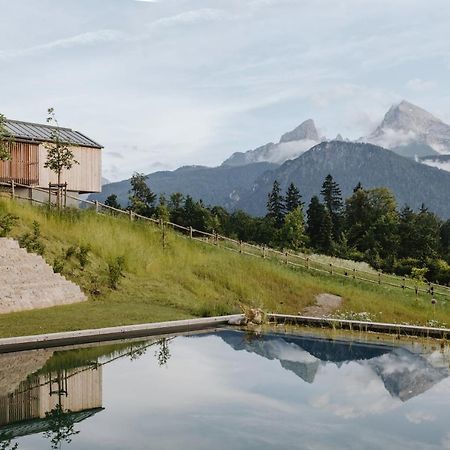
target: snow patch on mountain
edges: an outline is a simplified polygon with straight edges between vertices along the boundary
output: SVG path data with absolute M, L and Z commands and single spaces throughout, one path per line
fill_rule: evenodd
M 366 142 L 390 149 L 404 156 L 410 157 L 423 156 L 427 154 L 450 154 L 450 126 L 439 119 L 427 111 L 407 101 L 402 101 L 401 103 L 392 106 L 386 114 L 380 126 L 372 133 L 367 137 L 359 139 L 362 142 Z
M 257 162 L 268 162 L 280 164 L 289 159 L 293 159 L 299 156 L 303 153 L 319 143 L 324 138 L 320 138 L 313 119 L 308 119 L 294 129 L 282 135 L 278 143 L 271 142 L 255 149 L 244 152 L 236 152 L 231 157 L 224 161 L 222 165 L 231 166 L 238 166 L 245 165 Z

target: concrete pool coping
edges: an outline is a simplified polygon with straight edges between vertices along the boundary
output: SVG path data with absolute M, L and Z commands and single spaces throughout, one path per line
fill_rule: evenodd
M 389 323 L 360 321 L 356 320 L 303 316 L 297 315 L 275 314 L 267 314 L 269 323 L 299 325 L 320 328 L 332 328 L 356 331 L 370 332 L 401 335 L 408 336 L 426 337 L 442 339 L 450 339 L 450 329 L 446 328 L 438 328 L 413 325 Z
M 182 320 L 131 325 L 45 334 L 5 338 L 0 339 L 0 353 L 4 353 L 42 348 L 59 347 L 81 344 L 104 342 L 171 334 L 185 333 L 211 329 L 238 321 L 243 318 L 244 314 L 236 314 L 206 318 L 186 319 Z M 450 338 L 450 329 L 376 322 L 368 322 L 353 320 L 302 316 L 298 315 L 274 314 L 267 314 L 268 323 L 292 325 L 298 325 L 317 328 L 325 328 L 389 334 L 444 339 Z
M 234 315 L 221 316 L 206 318 L 188 319 L 173 321 L 142 324 L 74 331 L 6 338 L 0 339 L 0 353 L 4 353 L 34 349 L 67 346 L 75 344 L 93 343 L 98 342 L 121 340 L 131 338 L 147 337 L 159 335 L 188 332 L 209 329 L 228 324 L 230 320 L 237 320 L 243 317 L 242 313 Z

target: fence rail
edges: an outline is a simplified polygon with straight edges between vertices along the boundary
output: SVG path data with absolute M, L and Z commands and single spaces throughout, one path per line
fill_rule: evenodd
M 67 194 L 67 198 L 74 200 L 99 214 L 109 214 L 127 216 L 131 221 L 138 220 L 149 222 L 163 229 L 169 228 L 190 239 L 219 247 L 238 254 L 259 258 L 275 260 L 288 266 L 305 269 L 309 271 L 365 282 L 375 285 L 383 285 L 398 288 L 404 291 L 414 291 L 416 295 L 423 294 L 429 295 L 434 298 L 450 298 L 450 288 L 436 283 L 419 283 L 408 277 L 401 277 L 376 271 L 372 272 L 354 268 L 349 268 L 342 265 L 317 261 L 312 257 L 304 254 L 282 251 L 266 246 L 261 246 L 238 240 L 215 233 L 211 233 L 184 226 L 168 221 L 164 221 L 140 215 L 130 210 L 124 210 L 112 207 L 98 201 L 92 201 Z M 26 200 L 40 204 L 49 204 L 32 198 L 17 195 L 15 188 L 24 188 L 46 193 L 49 199 L 49 203 L 52 204 L 52 194 L 55 198 L 57 194 L 49 189 L 34 187 L 13 182 L 9 183 L 0 182 L 0 188 L 4 187 L 11 197 Z

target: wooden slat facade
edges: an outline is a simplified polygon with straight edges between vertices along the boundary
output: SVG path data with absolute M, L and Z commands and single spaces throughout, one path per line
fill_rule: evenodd
M 10 145 L 11 159 L 7 161 L 0 161 L 0 181 L 5 182 L 13 180 L 18 183 L 29 185 L 37 185 L 39 182 L 39 145 L 34 143 L 18 142 L 12 142 Z
M 74 165 L 70 170 L 63 170 L 61 180 L 68 183 L 68 190 L 81 193 L 97 192 L 101 192 L 101 151 L 96 148 L 72 146 L 70 148 L 74 155 L 74 159 L 79 163 Z M 47 153 L 48 149 L 46 144 L 39 144 L 39 181 L 38 186 L 44 188 L 48 188 L 49 182 L 53 183 L 57 183 L 57 175 L 49 169 L 44 167 L 47 157 Z
M 48 168 L 44 167 L 47 158 L 48 144 L 42 143 L 12 142 L 10 145 L 11 159 L 7 161 L 0 161 L 0 182 L 8 182 L 13 180 L 17 183 L 44 188 L 48 188 L 49 183 L 57 183 L 57 176 Z M 63 170 L 61 180 L 68 183 L 68 190 L 81 193 L 101 192 L 101 153 L 100 149 L 87 147 L 71 146 L 71 150 L 73 151 L 75 159 L 80 164 L 74 164 L 70 171 Z

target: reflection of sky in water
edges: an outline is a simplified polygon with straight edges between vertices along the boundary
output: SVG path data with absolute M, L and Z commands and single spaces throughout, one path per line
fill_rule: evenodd
M 324 349 L 314 347 L 315 355 L 296 345 L 295 341 L 287 342 L 279 337 L 266 336 L 264 340 L 244 341 L 241 333 L 227 332 L 220 337 L 216 335 L 177 338 L 169 343 L 171 356 L 167 366 L 159 367 L 152 348 L 139 359 L 131 361 L 127 358 L 120 359 L 103 368 L 103 411 L 75 426 L 82 432 L 75 436 L 72 443 L 62 445 L 68 449 L 238 449 L 381 449 L 450 449 L 450 433 L 448 426 L 450 407 L 450 379 L 439 358 L 439 352 L 423 357 L 402 348 L 386 349 L 369 359 L 323 361 Z M 50 447 L 40 434 L 19 439 L 19 449 L 35 450 Z

